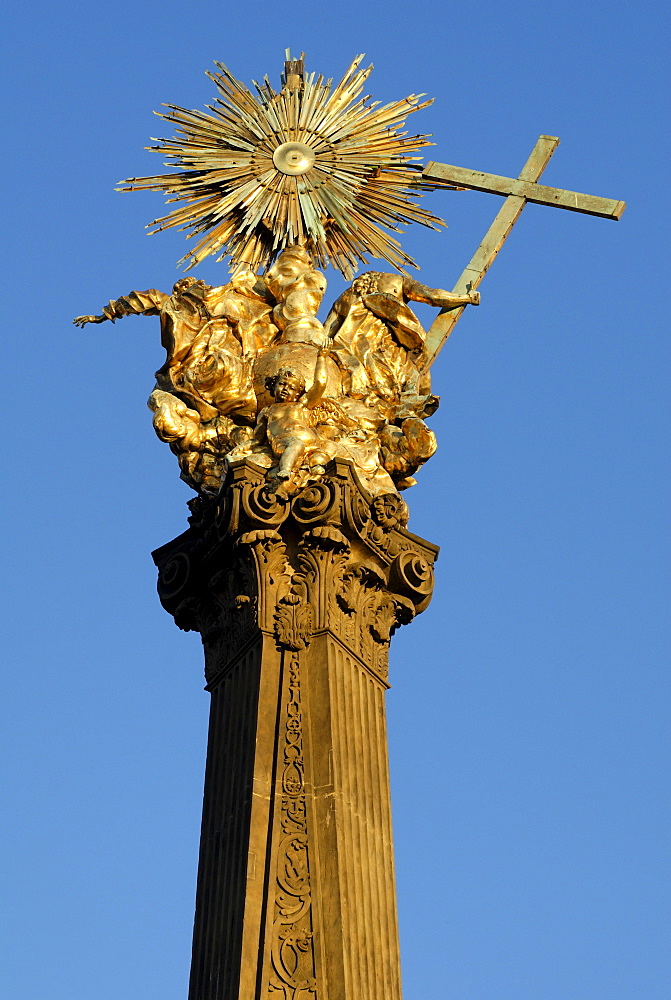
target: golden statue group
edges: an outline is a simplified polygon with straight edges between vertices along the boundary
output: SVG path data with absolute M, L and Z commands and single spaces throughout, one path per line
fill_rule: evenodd
M 396 492 L 414 483 L 413 474 L 436 450 L 435 436 L 424 421 L 439 405 L 431 392 L 424 330 L 407 303 L 420 301 L 445 310 L 480 301 L 477 291 L 455 293 L 428 288 L 401 273 L 367 272 L 356 278 L 332 308 L 323 324 L 317 317 L 327 282 L 315 265 L 332 263 L 350 278 L 367 251 L 385 257 L 398 268 L 413 262 L 385 230 L 413 220 L 435 228 L 441 221 L 412 201 L 420 190 L 419 167 L 409 153 L 427 144 L 426 136 L 407 137 L 398 131 L 408 113 L 424 106 L 417 96 L 380 108 L 357 99 L 370 70 L 359 70 L 359 56 L 337 86 L 304 72 L 303 59 L 286 61 L 282 89 L 276 93 L 266 79 L 255 99 L 221 64 L 213 78 L 220 96 L 210 116 L 173 107 L 162 117 L 178 123 L 183 139 L 165 140 L 160 148 L 187 171 L 127 181 L 124 190 L 162 189 L 189 203 L 158 222 L 159 228 L 178 224 L 208 234 L 187 259 L 193 264 L 215 250 L 231 257 L 233 272 L 230 282 L 214 288 L 191 276 L 177 281 L 170 295 L 154 290 L 136 291 L 110 302 L 98 316 L 79 316 L 74 323 L 113 321 L 129 314 L 159 315 L 166 358 L 149 401 L 157 434 L 178 456 L 182 478 L 202 495 L 218 493 L 230 462 L 247 456 L 266 471 L 268 486 L 288 496 L 322 474 L 327 461 L 339 456 L 351 461 L 362 486 L 373 496 Z
M 76 323 L 112 321 L 131 314 L 159 315 L 166 362 L 156 374 L 157 384 L 149 399 L 155 430 L 178 457 L 182 478 L 199 493 L 218 493 L 229 462 L 246 456 L 266 470 L 269 484 L 289 494 L 323 474 L 326 463 L 336 456 L 351 460 L 364 488 L 373 495 L 388 494 L 413 484 L 413 474 L 435 451 L 437 441 L 424 421 L 439 405 L 431 390 L 424 346 L 425 332 L 407 303 L 411 300 L 445 308 L 478 302 L 478 292 L 457 295 L 425 286 L 403 275 L 368 272 L 358 277 L 333 306 L 323 325 L 316 317 L 327 284 L 306 250 L 297 245 L 283 250 L 273 265 L 258 277 L 245 266 L 224 286 L 212 287 L 190 276 L 177 281 L 170 296 L 154 289 L 133 292 L 109 303 L 100 315 L 77 317 Z
M 183 480 L 195 490 L 187 531 L 154 552 L 160 601 L 180 628 L 201 633 L 207 689 L 212 695 L 189 1000 L 401 1000 L 385 712 L 390 638 L 430 604 L 437 547 L 407 531 L 408 510 L 400 495 L 437 447 L 427 421 L 439 403 L 430 386 L 430 366 L 467 305 L 480 303 L 477 288 L 527 201 L 618 219 L 624 204 L 537 184 L 559 140 L 541 135 L 517 179 L 433 163 L 423 168 L 411 154 L 429 142 L 400 131 L 408 114 L 424 106 L 416 95 L 383 107 L 359 96 L 370 70 L 360 70 L 358 57 L 338 84 L 304 72 L 303 60 L 287 57 L 282 86 L 276 93 L 266 78 L 253 94 L 221 65 L 212 77 L 219 95 L 206 114 L 169 105 L 162 117 L 177 124 L 177 136 L 158 145 L 176 172 L 122 182 L 122 190 L 160 190 L 182 205 L 151 225 L 181 227 L 200 240 L 186 259 L 192 266 L 211 253 L 230 258 L 232 278 L 216 288 L 190 275 L 176 282 L 170 294 L 149 288 L 114 299 L 98 314 L 77 317 L 79 327 L 135 315 L 158 315 L 166 356 L 149 399 L 155 430 L 177 456 Z M 488 190 L 505 198 L 502 208 L 451 293 L 409 279 L 403 268 L 413 263 L 390 233 L 413 221 L 435 228 L 441 222 L 415 202 L 420 191 L 436 188 Z M 320 322 L 327 264 L 339 269 L 350 285 Z M 423 303 L 441 310 L 426 334 L 410 304 Z M 355 272 L 368 255 L 388 262 L 394 270 Z

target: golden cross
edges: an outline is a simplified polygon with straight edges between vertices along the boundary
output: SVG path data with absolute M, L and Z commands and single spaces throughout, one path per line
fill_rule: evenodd
M 500 250 L 527 202 L 552 206 L 591 215 L 618 220 L 625 209 L 625 202 L 607 199 L 540 185 L 537 182 L 559 143 L 558 137 L 540 136 L 529 158 L 517 179 L 490 174 L 430 161 L 423 171 L 422 180 L 435 183 L 437 187 L 477 190 L 502 195 L 506 200 L 454 288 L 454 293 L 461 294 L 477 288 Z M 465 307 L 461 306 L 450 309 L 443 309 L 427 333 L 426 347 L 428 358 L 427 367 L 431 365 L 452 331 Z

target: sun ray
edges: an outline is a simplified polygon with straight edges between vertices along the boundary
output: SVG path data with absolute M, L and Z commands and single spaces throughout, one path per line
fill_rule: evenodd
M 123 180 L 118 190 L 154 190 L 169 195 L 168 202 L 184 203 L 150 224 L 151 233 L 177 226 L 191 237 L 201 237 L 180 262 L 192 267 L 213 253 L 219 261 L 229 257 L 232 269 L 244 262 L 255 268 L 269 264 L 282 249 L 300 241 L 322 267 L 330 263 L 350 279 L 369 252 L 398 268 L 416 266 L 391 233 L 412 222 L 436 229 L 443 222 L 417 203 L 421 190 L 421 157 L 410 155 L 431 144 L 427 135 L 409 135 L 402 130 L 409 114 L 432 104 L 421 93 L 384 105 L 361 94 L 373 67 L 361 68 L 363 54 L 356 57 L 339 82 L 303 72 L 303 58 L 291 61 L 288 52 L 281 89 L 276 93 L 267 77 L 251 91 L 222 63 L 215 62 L 217 73 L 207 72 L 218 93 L 205 112 L 168 104 L 157 115 L 176 126 L 173 139 L 154 139 L 151 149 L 164 154 L 173 173 Z

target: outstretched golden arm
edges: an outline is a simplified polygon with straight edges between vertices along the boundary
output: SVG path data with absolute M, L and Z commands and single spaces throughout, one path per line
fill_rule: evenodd
M 167 294 L 156 289 L 151 289 L 144 291 L 132 291 L 127 295 L 111 301 L 104 307 L 100 315 L 84 315 L 76 317 L 72 322 L 81 329 L 88 323 L 98 324 L 108 320 L 114 322 L 119 318 L 129 315 L 158 315 L 163 304 L 168 298 Z
M 470 304 L 475 305 L 480 305 L 480 292 L 469 290 L 463 294 L 444 290 L 431 288 L 422 284 L 409 276 L 403 275 L 403 296 L 408 300 L 422 303 L 439 308 L 453 308 Z

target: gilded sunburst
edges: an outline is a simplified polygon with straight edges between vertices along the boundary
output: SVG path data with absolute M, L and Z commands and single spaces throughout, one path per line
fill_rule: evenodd
M 191 266 L 212 254 L 230 258 L 232 266 L 245 262 L 255 269 L 269 263 L 284 247 L 298 243 L 304 245 L 320 267 L 330 263 L 349 278 L 368 254 L 386 260 L 397 268 L 415 264 L 388 230 L 400 232 L 399 225 L 416 222 L 435 229 L 442 221 L 416 204 L 421 185 L 421 158 L 410 154 L 430 144 L 428 135 L 409 135 L 401 131 L 409 114 L 432 103 L 417 94 L 384 106 L 360 95 L 373 66 L 360 70 L 363 55 L 356 58 L 338 84 L 303 70 L 303 58 L 291 61 L 288 52 L 281 90 L 275 91 L 266 76 L 254 95 L 219 62 L 216 73 L 208 73 L 219 93 L 207 113 L 165 104 L 169 111 L 156 114 L 177 125 L 175 138 L 154 140 L 160 144 L 149 148 L 164 153 L 177 172 L 123 181 L 119 190 L 161 190 L 183 205 L 150 224 L 153 233 L 176 226 L 201 239 L 182 261 Z

